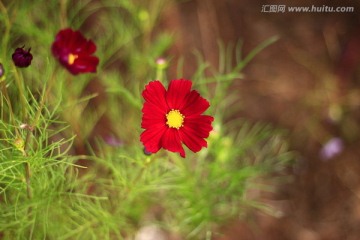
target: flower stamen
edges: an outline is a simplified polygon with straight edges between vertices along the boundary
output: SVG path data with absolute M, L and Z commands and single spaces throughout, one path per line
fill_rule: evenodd
M 68 56 L 68 64 L 71 65 L 75 62 L 74 61 L 78 58 L 78 55 L 70 53 Z
M 167 120 L 166 124 L 171 128 L 175 128 L 178 129 L 183 126 L 183 124 L 185 116 L 181 114 L 179 110 L 175 110 L 173 109 L 167 113 L 166 116 Z

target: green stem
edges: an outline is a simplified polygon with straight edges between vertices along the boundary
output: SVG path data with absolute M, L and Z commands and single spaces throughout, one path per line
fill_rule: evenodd
M 24 83 L 22 76 L 21 77 L 14 64 L 12 64 L 14 71 L 16 85 L 17 85 L 19 93 L 22 116 L 23 122 L 27 122 L 27 111 L 26 113 L 27 105 L 27 100 L 25 96 L 25 91 L 23 81 Z M 31 177 L 30 163 L 25 161 L 24 165 L 25 173 L 26 186 L 27 194 L 28 199 L 32 199 L 33 195 L 32 192 L 30 179 Z M 30 144 L 29 144 L 31 140 L 31 136 L 32 126 L 30 126 L 27 133 L 25 141 L 24 146 L 23 156 L 27 158 L 28 156 L 28 149 Z
M 16 67 L 13 63 L 12 66 L 14 71 L 15 79 L 15 80 L 17 87 L 18 87 L 20 100 L 22 113 L 22 118 L 24 122 L 27 120 L 27 115 L 26 111 L 27 107 L 27 100 L 25 96 L 24 81 L 22 75 L 20 76 L 19 72 L 18 72 Z
M 53 82 L 54 84 L 54 75 L 50 78 L 50 82 L 47 87 L 44 88 L 42 93 L 41 98 L 40 104 L 35 115 L 33 123 L 27 127 L 28 132 L 27 132 L 24 144 L 24 149 L 23 153 L 24 157 L 28 157 L 28 153 L 32 134 L 33 131 L 37 125 L 41 115 L 41 112 L 45 104 L 45 100 L 50 91 L 50 87 L 51 89 Z M 25 176 L 27 191 L 27 195 L 29 199 L 32 199 L 33 195 L 31 187 L 31 181 L 30 183 L 31 175 L 30 163 L 26 162 L 24 163 L 25 171 Z
M 25 177 L 26 181 L 27 195 L 28 199 L 32 199 L 33 196 L 31 187 L 30 180 L 31 175 L 30 166 L 29 162 L 25 162 Z
M 163 82 L 163 71 L 165 70 L 161 69 L 163 68 L 157 67 L 156 72 L 156 78 L 155 79 L 160 81 Z
M 32 199 L 33 196 L 31 186 L 30 180 L 31 176 L 30 163 L 28 162 L 26 162 L 24 163 L 25 173 L 26 187 L 27 191 L 27 195 L 28 199 Z M 32 132 L 32 128 L 30 126 L 26 135 L 24 146 L 23 156 L 27 158 L 28 156 L 28 149 L 30 144 Z
M 67 25 L 67 0 L 61 0 L 60 3 L 60 25 L 62 29 L 66 27 Z

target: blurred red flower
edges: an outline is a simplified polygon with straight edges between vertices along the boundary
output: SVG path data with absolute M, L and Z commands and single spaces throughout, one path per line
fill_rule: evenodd
M 82 34 L 78 31 L 74 31 L 68 28 L 59 31 L 51 47 L 53 55 L 58 59 L 61 64 L 69 70 L 72 74 L 76 75 L 80 73 L 96 72 L 96 68 L 100 60 L 95 56 L 91 56 L 96 50 L 96 46 L 92 40 L 86 40 Z
M 210 105 L 208 101 L 200 96 L 196 89 L 191 91 L 192 81 L 182 79 L 178 80 L 172 80 L 169 85 L 167 91 L 160 81 L 153 81 L 148 84 L 142 94 L 145 100 L 142 110 L 143 114 L 141 127 L 146 130 L 139 137 L 148 152 L 155 153 L 161 148 L 167 149 L 172 152 L 179 152 L 181 157 L 185 157 L 185 152 L 182 146 L 183 142 L 191 151 L 196 152 L 200 151 L 203 147 L 207 147 L 207 142 L 203 139 L 209 137 L 209 132 L 213 129 L 211 124 L 214 118 L 206 115 L 201 115 Z

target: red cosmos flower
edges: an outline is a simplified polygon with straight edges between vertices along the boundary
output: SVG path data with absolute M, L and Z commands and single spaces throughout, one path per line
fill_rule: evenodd
M 182 157 L 185 157 L 185 152 L 182 146 L 183 142 L 191 151 L 196 152 L 200 151 L 202 147 L 207 147 L 207 142 L 203 139 L 208 137 L 212 128 L 211 124 L 214 118 L 206 115 L 201 115 L 210 105 L 208 101 L 201 97 L 197 91 L 191 90 L 192 82 L 189 80 L 179 79 L 181 80 L 172 80 L 169 85 L 166 91 L 160 81 L 153 81 L 148 84 L 142 94 L 145 100 L 142 110 L 143 114 L 141 127 L 145 129 L 139 138 L 148 152 L 155 153 L 162 147 L 172 152 L 179 152 Z
M 95 56 L 91 56 L 96 50 L 96 46 L 92 40 L 86 40 L 83 36 L 79 31 L 74 31 L 70 28 L 59 31 L 51 47 L 53 55 L 58 59 L 61 64 L 69 70 L 72 74 L 76 75 L 80 73 L 96 72 L 96 68 L 100 60 Z

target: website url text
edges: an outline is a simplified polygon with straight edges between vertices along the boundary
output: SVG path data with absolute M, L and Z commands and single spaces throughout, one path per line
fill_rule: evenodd
M 339 13 L 354 12 L 354 7 L 349 6 L 345 7 L 345 6 L 341 7 L 325 6 L 327 5 L 320 6 L 316 6 L 314 5 L 305 7 L 303 6 L 296 6 L 276 5 L 262 5 L 261 12 L 268 13 L 283 13 L 288 12 L 315 13 Z

